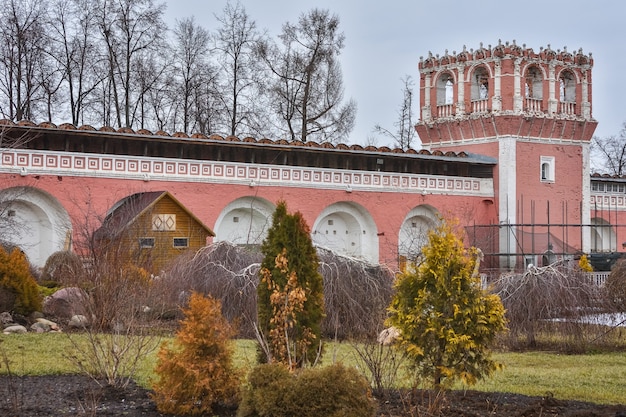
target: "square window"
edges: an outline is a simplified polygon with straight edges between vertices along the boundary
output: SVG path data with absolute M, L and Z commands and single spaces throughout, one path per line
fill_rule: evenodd
M 143 237 L 145 238 L 139 238 L 139 244 L 140 248 L 153 248 L 155 245 L 155 238 L 147 237 Z
M 173 238 L 173 247 L 176 248 L 187 248 L 189 245 L 189 239 L 185 237 L 186 238 Z

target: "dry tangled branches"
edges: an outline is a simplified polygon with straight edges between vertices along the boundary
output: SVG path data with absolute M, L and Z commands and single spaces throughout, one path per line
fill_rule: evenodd
M 259 271 L 262 254 L 256 247 L 237 246 L 226 242 L 220 242 L 205 247 L 192 256 L 180 259 L 166 275 L 160 278 L 161 298 L 170 294 L 168 301 L 172 307 L 185 302 L 185 295 L 194 291 L 211 295 L 221 301 L 224 315 L 228 320 L 237 324 L 240 336 L 247 337 L 254 337 L 254 324 L 256 320 L 256 287 L 259 281 Z M 328 250 L 318 249 L 320 264 L 320 271 L 324 278 L 324 292 L 326 316 L 323 323 L 324 336 L 336 338 L 359 338 L 376 334 L 381 328 L 392 293 L 393 275 L 389 270 L 383 267 L 340 255 Z
M 602 305 L 602 297 L 598 287 L 594 285 L 584 272 L 566 262 L 561 261 L 544 267 L 531 266 L 523 273 L 503 275 L 495 283 L 494 290 L 500 296 L 505 307 L 512 343 L 535 347 L 538 343 L 538 336 L 545 331 L 561 336 L 568 349 L 582 349 L 590 335 L 588 326 L 583 325 L 581 321 L 582 317 L 598 310 Z
M 323 326 L 323 331 L 326 335 L 341 339 L 372 337 L 378 334 L 386 317 L 386 310 L 391 300 L 393 289 L 393 272 L 382 266 L 369 264 L 359 260 L 339 255 L 331 251 L 317 248 L 320 261 L 320 271 L 324 278 L 324 285 L 326 316 Z

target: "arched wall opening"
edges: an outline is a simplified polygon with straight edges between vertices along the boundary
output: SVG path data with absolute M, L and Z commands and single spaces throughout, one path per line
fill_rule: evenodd
M 591 218 L 591 252 L 611 252 L 617 250 L 616 235 L 614 227 L 608 222 L 602 218 Z
M 26 254 L 32 265 L 42 268 L 49 256 L 55 252 L 71 249 L 71 243 L 72 228 L 69 214 L 56 198 L 44 191 L 31 187 L 14 187 L 0 191 L 0 229 L 3 240 L 16 245 Z
M 402 266 L 408 262 L 413 262 L 421 253 L 422 247 L 428 242 L 428 231 L 436 227 L 438 220 L 438 212 L 434 207 L 427 205 L 421 205 L 412 209 L 405 218 L 400 229 L 398 240 L 398 249 L 400 265 Z
M 272 215 L 275 209 L 275 205 L 268 201 L 262 198 L 249 196 L 240 198 L 228 204 L 222 211 L 216 221 L 214 229 L 215 234 L 214 241 L 225 241 L 239 245 L 260 245 L 266 237 L 272 222 Z
M 363 259 L 371 263 L 379 263 L 379 239 L 377 235 L 377 227 L 370 213 L 362 206 L 353 202 L 339 202 L 326 207 L 320 214 L 313 225 L 312 234 L 312 240 L 315 245 L 331 250 L 344 255 Z

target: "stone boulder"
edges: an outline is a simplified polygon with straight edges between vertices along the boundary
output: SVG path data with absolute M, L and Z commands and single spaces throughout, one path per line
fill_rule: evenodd
M 6 311 L 1 313 L 0 314 L 0 326 L 4 327 L 5 326 L 9 324 L 13 323 L 13 319 L 10 313 Z
M 45 298 L 43 306 L 43 311 L 46 315 L 69 320 L 73 315 L 84 315 L 89 297 L 82 289 L 75 287 L 67 287 L 59 290 L 50 296 Z
M 27 333 L 27 328 L 21 325 L 11 325 L 3 329 L 3 333 L 6 334 L 16 334 Z
M 82 315 L 73 315 L 68 323 L 68 328 L 79 329 L 83 329 L 89 326 L 89 322 L 86 316 Z

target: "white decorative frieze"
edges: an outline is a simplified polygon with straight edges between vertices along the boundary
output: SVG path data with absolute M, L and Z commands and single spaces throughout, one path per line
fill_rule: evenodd
M 622 211 L 626 210 L 626 195 L 622 194 L 615 194 L 600 193 L 596 194 L 590 194 L 590 207 L 593 213 L 594 210 L 605 210 Z
M 112 155 L 76 154 L 60 152 L 8 149 L 2 151 L 0 171 L 41 175 L 75 176 L 170 181 L 223 183 L 248 185 L 294 187 L 330 189 L 345 189 L 349 186 L 351 190 L 358 191 L 396 192 L 465 195 L 493 197 L 493 180 L 488 178 L 455 177 L 385 172 L 353 171 L 319 168 L 253 164 L 217 161 L 177 160 Z

